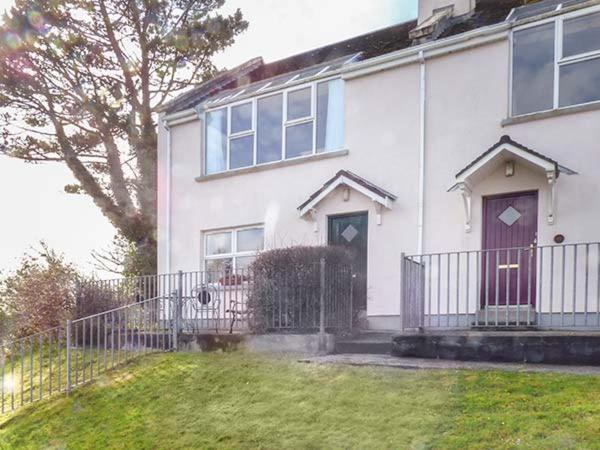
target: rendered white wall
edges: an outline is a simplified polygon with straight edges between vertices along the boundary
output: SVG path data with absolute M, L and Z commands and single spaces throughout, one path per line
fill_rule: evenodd
M 326 215 L 369 210 L 369 237 L 368 312 L 375 326 L 392 326 L 399 311 L 399 280 L 400 252 L 415 253 L 417 249 L 417 200 L 419 133 L 419 65 L 414 64 L 346 81 L 345 122 L 347 156 L 284 167 L 199 183 L 193 179 L 201 173 L 201 126 L 199 120 L 172 127 L 172 270 L 200 270 L 203 231 L 262 223 L 265 227 L 268 247 L 326 243 Z M 540 191 L 539 243 L 548 245 L 556 233 L 564 234 L 567 242 L 600 240 L 600 111 L 586 112 L 503 127 L 500 122 L 507 117 L 508 91 L 508 43 L 503 41 L 427 61 L 426 166 L 424 237 L 424 252 L 481 249 L 481 196 L 535 189 Z M 503 134 L 578 171 L 579 175 L 559 177 L 557 185 L 556 225 L 546 224 L 546 184 L 544 176 L 517 165 L 514 178 L 506 178 L 501 169 L 473 188 L 472 233 L 465 233 L 462 201 L 458 193 L 446 191 L 454 182 L 454 174 L 500 139 Z M 392 211 L 384 211 L 382 226 L 375 225 L 373 202 L 353 191 L 347 203 L 336 193 L 318 206 L 319 233 L 314 232 L 312 223 L 298 217 L 297 206 L 340 169 L 348 169 L 397 195 Z M 159 271 L 165 270 L 165 188 L 159 188 Z M 164 179 L 164 132 L 159 132 L 159 181 Z

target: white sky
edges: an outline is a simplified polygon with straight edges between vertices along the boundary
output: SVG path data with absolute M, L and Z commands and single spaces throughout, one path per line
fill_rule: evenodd
M 115 231 L 87 196 L 65 194 L 63 186 L 74 181 L 64 164 L 30 164 L 0 156 L 0 271 L 15 269 L 20 256 L 41 239 L 45 240 L 50 246 L 65 253 L 68 258 L 88 273 L 94 270 L 90 255 L 90 251 L 109 247 Z M 248 30 L 238 38 L 233 46 L 215 58 L 217 66 L 230 68 L 256 56 L 261 56 L 268 62 L 416 17 L 416 0 L 228 0 L 224 9 L 226 13 L 239 7 L 250 24 Z M 12 0 L 0 0 L 0 12 L 12 4 Z

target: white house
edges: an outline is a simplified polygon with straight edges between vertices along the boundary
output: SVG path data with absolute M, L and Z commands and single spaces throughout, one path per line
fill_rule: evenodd
M 174 100 L 161 115 L 159 130 L 159 273 L 248 266 L 257 250 L 300 244 L 344 244 L 356 250 L 356 270 L 365 274 L 367 295 L 359 306 L 365 310 L 369 329 L 399 329 L 403 315 L 404 325 L 458 326 L 527 317 L 527 323 L 600 327 L 599 245 L 600 237 L 600 1 L 550 0 L 526 3 L 522 0 L 421 0 L 417 19 L 268 64 L 256 57 Z

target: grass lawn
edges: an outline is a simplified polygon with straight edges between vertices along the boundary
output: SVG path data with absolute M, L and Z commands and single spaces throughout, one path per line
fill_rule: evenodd
M 600 378 L 578 376 L 492 372 L 416 371 L 394 369 L 315 366 L 282 359 L 271 359 L 238 353 L 224 354 L 166 354 L 149 356 L 102 377 L 94 384 L 80 388 L 68 398 L 60 396 L 19 411 L 0 427 L 0 447 L 5 448 L 176 449 L 199 448 L 396 448 L 600 448 Z

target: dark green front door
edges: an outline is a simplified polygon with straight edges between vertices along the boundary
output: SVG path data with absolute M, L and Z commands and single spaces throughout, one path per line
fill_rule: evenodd
M 328 241 L 329 245 L 340 246 L 347 248 L 353 254 L 353 270 L 355 275 L 353 289 L 353 304 L 356 309 L 366 309 L 367 303 L 367 262 L 368 240 L 368 213 L 359 213 L 335 216 L 329 217 Z

